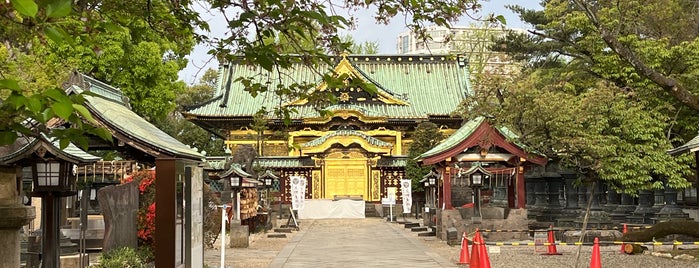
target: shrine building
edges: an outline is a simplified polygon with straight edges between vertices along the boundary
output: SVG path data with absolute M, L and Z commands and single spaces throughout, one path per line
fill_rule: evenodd
M 285 203 L 290 201 L 289 176 L 302 176 L 307 179 L 306 199 L 332 199 L 341 196 L 360 198 L 368 202 L 378 202 L 386 195 L 388 187 L 397 187 L 400 200 L 400 180 L 404 178 L 407 152 L 412 140 L 412 134 L 421 122 L 435 123 L 445 136 L 449 136 L 462 126 L 463 118 L 451 114 L 470 92 L 469 71 L 465 58 L 441 55 L 343 55 L 333 58 L 333 66 L 325 66 L 329 73 L 346 78 L 343 85 L 336 87 L 328 86 L 317 73 L 300 63 L 279 72 L 267 72 L 259 66 L 244 64 L 242 59 L 224 63 L 220 69 L 214 98 L 196 106 L 188 108 L 183 114 L 186 119 L 222 137 L 232 152 L 244 145 L 253 147 L 260 156 L 253 165 L 272 170 L 279 175 L 282 198 Z M 337 99 L 336 103 L 320 107 L 307 99 L 276 95 L 270 91 L 251 96 L 242 83 L 235 80 L 239 77 L 249 77 L 274 89 L 280 82 L 285 87 L 295 82 L 311 82 L 317 85 L 311 90 L 332 92 Z M 263 106 L 267 112 L 264 116 L 267 128 L 260 133 L 253 129 L 254 116 Z M 281 105 L 298 111 L 290 114 L 291 124 L 286 124 L 273 111 Z M 376 88 L 376 94 L 371 94 L 357 83 Z M 321 109 L 331 113 L 320 113 Z

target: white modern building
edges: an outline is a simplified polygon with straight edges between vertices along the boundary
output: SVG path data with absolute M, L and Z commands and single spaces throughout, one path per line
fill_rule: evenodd
M 406 31 L 399 34 L 397 40 L 397 50 L 398 54 L 464 54 L 468 59 L 473 72 L 478 73 L 486 71 L 497 74 L 511 73 L 514 69 L 519 69 L 519 64 L 512 61 L 503 53 L 491 51 L 490 47 L 493 43 L 493 38 L 505 36 L 509 30 L 513 30 L 519 32 L 525 32 L 521 29 L 509 29 L 495 27 L 453 26 L 450 28 L 439 26 L 427 26 L 426 33 L 430 38 L 423 40 L 416 34 L 411 31 Z

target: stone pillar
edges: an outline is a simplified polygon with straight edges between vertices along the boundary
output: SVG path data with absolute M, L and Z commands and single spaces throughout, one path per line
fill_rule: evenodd
M 526 181 L 525 185 L 526 197 L 526 208 L 530 208 L 535 203 L 534 186 L 534 182 L 532 181 L 528 178 Z
M 621 193 L 621 202 L 614 211 L 611 212 L 612 220 L 616 223 L 625 223 L 628 215 L 635 210 L 636 206 L 634 204 L 634 198 L 630 195 L 625 193 Z
M 651 191 L 647 190 L 640 190 L 639 193 L 639 197 L 638 204 L 636 208 L 632 213 L 632 215 L 627 216 L 627 222 L 637 224 L 650 224 L 651 222 L 650 218 L 653 216 L 652 203 L 652 195 Z
M 560 174 L 556 172 L 545 172 L 543 175 L 546 188 L 546 198 L 547 202 L 544 207 L 543 213 L 537 217 L 537 221 L 544 222 L 555 222 L 557 218 L 561 217 L 561 213 L 562 207 L 560 201 L 560 191 L 562 184 L 562 180 Z
M 0 259 L 3 267 L 20 267 L 20 228 L 25 225 L 35 218 L 35 211 L 33 207 L 23 206 L 20 200 L 17 179 L 18 170 L 16 167 L 0 166 L 0 216 L 0 246 Z
M 577 174 L 573 172 L 563 172 L 560 174 L 564 177 L 565 199 L 565 206 L 561 213 L 561 217 L 557 218 L 557 226 L 562 227 L 575 227 L 574 222 L 579 213 L 578 195 L 577 191 L 578 191 L 574 184 L 577 179 Z
M 241 225 L 239 221 L 233 220 L 230 225 L 230 235 L 229 248 L 247 248 L 249 245 L 249 226 L 245 225 Z
M 570 176 L 565 175 L 567 174 L 563 174 L 565 182 L 565 195 L 566 203 L 565 210 L 577 210 L 579 209 L 578 198 L 578 193 L 576 188 L 574 184 L 577 178 Z
M 619 205 L 619 200 L 620 196 L 618 195 L 617 191 L 611 188 L 611 186 L 608 186 L 607 195 L 607 202 L 604 206 L 604 210 L 610 213 L 612 213 Z
M 588 197 L 593 198 L 591 204 L 590 210 L 593 211 L 598 211 L 602 210 L 602 207 L 600 206 L 600 202 L 602 198 L 602 187 L 601 183 L 597 182 L 594 187 L 588 187 Z
M 502 174 L 494 174 L 495 182 L 493 186 L 493 195 L 490 203 L 492 206 L 503 207 L 507 207 L 507 181 Z
M 665 189 L 656 189 L 653 191 L 652 208 L 653 212 L 657 213 L 658 212 L 665 206 Z
M 677 190 L 673 188 L 665 187 L 664 196 L 665 205 L 656 213 L 655 218 L 653 218 L 653 223 L 658 223 L 662 221 L 675 220 L 690 220 L 689 214 L 683 212 L 681 208 L 677 204 Z
M 601 189 L 603 188 L 598 181 L 591 186 L 587 187 L 587 196 L 592 199 L 587 201 L 590 203 L 590 214 L 587 218 L 587 228 L 609 228 L 612 224 L 612 220 L 608 212 L 604 211 L 600 205 L 600 200 L 602 196 Z M 581 228 L 584 223 L 585 219 L 585 215 L 587 212 L 587 203 L 583 203 L 579 216 L 576 220 L 576 224 L 578 228 Z
M 587 189 L 588 188 L 585 184 L 581 184 L 577 186 L 578 193 L 578 204 L 581 209 L 586 209 L 587 207 L 588 202 Z
M 546 186 L 546 181 L 541 178 L 537 178 L 534 180 L 535 184 L 535 200 L 534 207 L 541 208 L 542 208 L 546 207 L 547 203 L 547 197 L 548 197 L 546 189 L 547 185 Z

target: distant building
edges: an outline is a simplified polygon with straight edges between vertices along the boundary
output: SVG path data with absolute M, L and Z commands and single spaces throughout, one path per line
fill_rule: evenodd
M 491 28 L 467 26 L 454 26 L 451 28 L 440 26 L 427 26 L 426 33 L 432 38 L 429 40 L 422 40 L 415 34 L 411 31 L 406 31 L 399 34 L 397 40 L 397 50 L 398 54 L 465 54 L 469 61 L 472 73 L 477 74 L 486 71 L 496 74 L 509 74 L 519 69 L 520 64 L 512 61 L 504 53 L 491 51 L 489 48 L 493 43 L 492 41 L 493 37 L 501 37 L 506 35 L 510 29 L 521 33 L 525 30 L 517 29 Z

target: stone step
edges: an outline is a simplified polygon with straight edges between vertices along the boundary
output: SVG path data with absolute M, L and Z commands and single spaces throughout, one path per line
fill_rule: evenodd
M 418 233 L 419 238 L 420 237 L 423 237 L 436 236 L 436 232 L 432 231 L 428 231 L 430 232 L 424 232 Z
M 419 227 L 420 225 L 420 223 L 405 223 L 404 228 L 408 228 Z
M 291 228 L 276 228 L 275 227 L 274 232 L 279 233 L 292 233 L 293 229 Z
M 287 237 L 286 234 L 282 233 L 271 233 L 266 236 L 269 238 L 285 238 Z
M 411 231 L 414 232 L 424 232 L 428 231 L 428 228 L 423 226 L 424 227 L 415 227 L 411 228 Z

